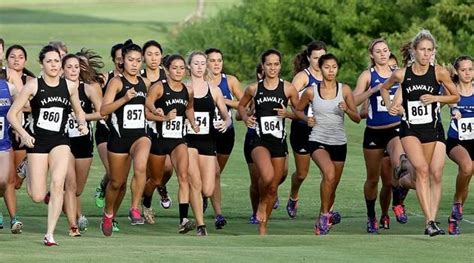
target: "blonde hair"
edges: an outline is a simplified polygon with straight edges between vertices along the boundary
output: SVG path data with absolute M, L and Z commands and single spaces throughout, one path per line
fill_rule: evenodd
M 431 41 L 433 45 L 433 55 L 431 59 L 430 64 L 435 65 L 436 61 L 435 57 L 437 46 L 436 41 L 434 37 L 430 32 L 429 30 L 423 29 L 417 33 L 412 39 L 412 40 L 403 46 L 401 50 L 402 55 L 404 64 L 407 66 L 413 64 L 414 60 L 414 51 L 418 45 L 421 41 L 426 40 Z

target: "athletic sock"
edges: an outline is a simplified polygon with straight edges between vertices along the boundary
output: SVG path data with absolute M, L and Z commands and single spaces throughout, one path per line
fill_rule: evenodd
M 398 191 L 399 191 L 398 187 L 392 186 L 392 206 L 396 206 L 401 204 L 400 195 L 399 197 Z
M 102 179 L 100 183 L 100 186 L 103 192 L 104 190 L 104 193 L 107 185 L 104 179 Z
M 375 218 L 375 205 L 376 199 L 372 200 L 365 199 L 366 203 L 367 211 L 367 216 L 370 218 Z
M 182 223 L 184 218 L 187 218 L 188 217 L 189 203 L 181 203 L 180 202 L 179 207 L 180 223 Z
M 148 196 L 144 194 L 143 195 L 143 199 L 142 203 L 144 207 L 149 208 L 151 207 L 152 197 L 153 196 Z

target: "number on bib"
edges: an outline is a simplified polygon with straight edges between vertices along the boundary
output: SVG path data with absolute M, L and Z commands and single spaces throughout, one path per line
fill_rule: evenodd
M 223 122 L 222 115 L 221 117 L 220 112 L 218 108 L 216 107 L 213 121 L 213 125 L 216 130 L 218 126 L 218 125 Z M 229 108 L 228 110 L 228 115 L 231 119 L 232 117 L 232 112 Z
M 429 104 L 425 105 L 420 101 L 408 101 L 408 119 L 410 124 L 424 124 L 429 123 L 433 121 L 432 114 L 432 104 Z
M 470 117 L 472 118 L 462 118 L 458 120 L 458 130 L 459 140 L 470 140 L 474 139 L 474 117 Z
M 380 96 L 378 96 L 376 97 L 377 101 L 377 111 L 380 112 L 388 112 L 387 108 L 386 107 L 385 103 L 382 97 Z M 394 96 L 394 95 L 390 95 L 390 100 L 392 103 Z
M 162 134 L 164 138 L 182 138 L 183 134 L 182 130 L 183 122 L 183 117 L 181 116 L 177 116 L 173 119 L 168 121 L 162 122 Z
M 283 137 L 283 119 L 279 117 L 273 116 L 268 116 L 264 117 L 261 117 L 261 124 L 262 122 L 261 129 L 263 134 L 270 134 L 274 136 L 274 137 L 281 138 Z
M 210 122 L 209 124 L 210 120 L 209 112 L 194 112 L 195 117 L 194 115 L 195 123 L 199 126 L 199 130 L 200 129 L 198 133 L 195 133 L 190 124 L 187 125 L 187 133 L 190 134 L 197 134 L 202 135 L 209 134 Z
M 83 136 L 80 132 L 78 128 L 79 125 L 78 124 L 76 120 L 72 115 L 73 114 L 69 114 L 68 120 L 67 123 L 67 127 L 69 138 L 73 138 Z
M 129 104 L 131 105 L 127 105 L 124 107 L 123 120 L 123 128 L 126 129 L 140 129 L 145 128 L 145 121 L 144 106 L 140 104 Z
M 51 131 L 58 132 L 61 130 L 61 126 L 64 108 L 58 107 L 52 107 L 48 108 L 41 108 L 40 111 L 37 123 L 37 126 L 43 129 Z

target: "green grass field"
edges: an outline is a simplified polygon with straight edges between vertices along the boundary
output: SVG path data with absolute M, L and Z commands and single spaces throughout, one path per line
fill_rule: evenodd
M 192 232 L 182 236 L 177 233 L 178 214 L 176 202 L 170 210 L 164 210 L 158 207 L 158 199 L 153 200 L 158 216 L 156 225 L 130 226 L 126 217 L 130 200 L 128 194 L 119 213 L 120 232 L 109 238 L 103 237 L 99 229 L 101 210 L 95 207 L 93 200 L 94 191 L 103 173 L 99 159 L 95 158 L 83 197 L 84 214 L 89 218 L 90 225 L 87 233 L 79 238 L 69 238 L 65 216 L 60 218 L 55 237 L 61 246 L 47 249 L 41 243 L 46 227 L 46 205 L 32 203 L 23 187 L 18 193 L 18 213 L 25 225 L 23 235 L 12 235 L 8 228 L 0 230 L 0 262 L 104 262 L 109 259 L 118 262 L 220 262 L 224 261 L 235 262 L 302 262 L 444 262 L 451 260 L 458 262 L 472 262 L 473 252 L 469 249 L 474 241 L 474 210 L 469 199 L 465 208 L 465 220 L 462 224 L 463 235 L 456 237 L 445 236 L 430 238 L 423 235 L 424 226 L 422 214 L 413 191 L 406 200 L 409 222 L 405 225 L 397 224 L 392 214 L 392 229 L 383 231 L 378 235 L 365 234 L 366 217 L 363 190 L 365 170 L 361 147 L 364 125 L 347 122 L 349 143 L 348 158 L 342 180 L 337 192 L 336 207 L 343 217 L 341 224 L 334 227 L 328 236 L 320 237 L 313 235 L 313 225 L 319 206 L 319 186 L 320 176 L 316 166 L 312 163 L 309 177 L 300 191 L 300 203 L 297 219 L 290 221 L 284 208 L 290 187 L 289 179 L 279 189 L 281 207 L 273 212 L 269 225 L 269 236 L 259 237 L 255 226 L 247 224 L 251 209 L 248 194 L 249 178 L 242 152 L 245 129 L 241 123 L 237 123 L 237 135 L 235 147 L 227 167 L 222 176 L 223 192 L 223 210 L 229 225 L 223 230 L 216 231 L 213 226 L 212 209 L 208 210 L 206 219 L 210 237 L 198 238 Z M 29 51 L 29 66 L 35 73 L 40 68 L 35 61 L 40 47 L 50 40 L 62 39 L 67 43 L 72 52 L 84 46 L 98 51 L 105 59 L 110 70 L 108 54 L 110 46 L 129 38 L 140 44 L 149 39 L 156 39 L 164 45 L 166 52 L 169 37 L 177 30 L 176 25 L 194 9 L 194 1 L 189 0 L 163 1 L 139 1 L 132 7 L 125 1 L 66 1 L 51 0 L 38 2 L 31 0 L 23 1 L 3 0 L 0 4 L 0 36 L 9 44 L 16 43 L 23 44 Z M 442 227 L 446 228 L 454 187 L 456 168 L 451 161 L 447 159 L 443 182 L 443 194 L 439 216 Z M 219 8 L 228 8 L 238 0 L 218 1 L 208 1 L 206 12 L 216 14 Z M 167 187 L 173 199 L 177 202 L 177 184 L 174 176 Z M 293 157 L 291 155 L 289 173 L 294 171 Z M 4 205 L 0 205 L 0 209 L 6 217 L 7 213 Z

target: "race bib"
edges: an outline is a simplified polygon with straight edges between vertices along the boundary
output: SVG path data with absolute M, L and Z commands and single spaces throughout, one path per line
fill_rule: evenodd
M 183 116 L 177 116 L 173 119 L 168 121 L 162 122 L 162 134 L 164 138 L 182 138 L 183 134 L 182 128 L 183 126 Z
M 281 138 L 283 137 L 283 119 L 279 117 L 273 116 L 267 116 L 265 117 L 261 117 L 261 121 L 262 125 L 261 126 L 261 130 L 263 134 L 270 134 L 274 136 L 274 137 Z
M 5 121 L 5 117 L 0 117 L 0 140 L 3 140 L 5 136 L 4 137 L 5 130 L 6 132 Z
M 188 122 L 187 129 L 187 133 L 190 134 L 197 134 L 202 135 L 209 134 L 210 122 L 210 117 L 209 112 L 194 112 L 194 115 L 195 123 L 199 126 L 199 130 L 200 129 L 198 133 L 195 133 L 190 124 Z
M 425 105 L 420 101 L 408 101 L 408 119 L 410 124 L 424 124 L 429 123 L 433 121 L 432 116 L 432 104 L 429 104 Z
M 72 115 L 73 114 L 69 114 L 68 120 L 67 123 L 67 127 L 69 138 L 73 138 L 83 136 L 80 132 L 78 128 L 79 125 L 78 124 L 76 120 Z
M 313 112 L 312 103 L 309 103 L 308 106 L 307 117 L 312 117 L 314 116 Z
M 131 105 L 127 105 L 124 107 L 123 118 L 123 128 L 126 129 L 140 129 L 145 128 L 145 117 L 144 106 L 140 104 L 129 104 Z
M 377 111 L 380 112 L 388 112 L 388 109 L 387 109 L 384 101 L 382 97 L 383 96 L 378 96 L 376 97 L 377 101 Z M 394 96 L 394 95 L 390 95 L 390 100 L 392 103 Z
M 221 123 L 223 122 L 222 115 L 221 117 L 220 112 L 218 108 L 216 107 L 213 121 L 213 125 L 216 130 L 217 128 L 217 126 Z M 232 112 L 229 108 L 228 110 L 228 115 L 231 119 L 232 117 Z
M 458 120 L 458 130 L 459 140 L 470 140 L 474 139 L 474 117 L 470 117 L 472 118 L 462 118 Z
M 45 130 L 53 131 L 58 133 L 61 129 L 61 125 L 63 114 L 64 108 L 58 107 L 51 107 L 49 108 L 41 108 L 40 111 L 37 123 L 37 126 Z

